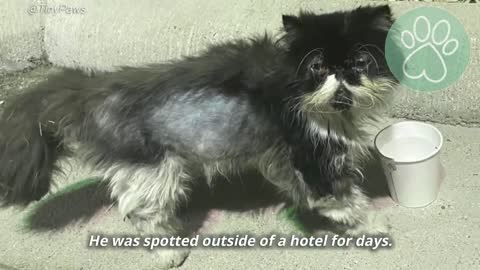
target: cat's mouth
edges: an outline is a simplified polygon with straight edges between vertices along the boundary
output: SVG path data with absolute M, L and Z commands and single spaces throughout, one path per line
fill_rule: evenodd
M 325 78 L 324 82 L 319 85 L 314 91 L 304 96 L 302 100 L 303 107 L 306 111 L 322 113 L 337 113 L 349 110 L 354 104 L 354 99 L 352 91 L 348 89 L 344 80 L 337 75 L 333 74 Z
M 364 113 L 371 110 L 374 110 L 378 107 L 386 104 L 395 85 L 394 82 L 387 78 L 382 78 L 370 79 L 365 76 L 361 76 L 359 84 L 350 84 L 346 81 L 338 78 L 333 75 L 329 75 L 322 84 L 318 86 L 316 90 L 303 96 L 301 102 L 301 106 L 304 111 L 311 113 L 330 113 L 332 114 L 355 110 L 355 113 Z
M 340 111 L 345 111 L 349 109 L 353 106 L 353 96 L 351 92 L 342 84 L 335 92 L 335 93 L 332 100 L 331 100 L 330 104 L 335 110 Z

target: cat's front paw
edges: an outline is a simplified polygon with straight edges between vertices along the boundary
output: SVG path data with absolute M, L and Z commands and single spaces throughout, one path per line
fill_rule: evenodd
M 190 251 L 189 249 L 177 248 L 162 248 L 155 252 L 154 257 L 155 255 L 154 261 L 153 259 L 154 264 L 152 269 L 165 270 L 181 266 L 188 256 Z
M 354 236 L 367 235 L 385 235 L 389 233 L 391 228 L 388 224 L 389 224 L 388 219 L 381 217 L 377 214 L 369 213 L 363 221 L 358 223 L 353 226 L 348 227 L 345 232 L 346 235 Z

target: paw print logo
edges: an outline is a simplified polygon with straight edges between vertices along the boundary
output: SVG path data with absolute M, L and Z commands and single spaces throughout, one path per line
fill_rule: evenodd
M 432 29 L 430 21 L 424 16 L 420 16 L 414 21 L 413 32 L 406 30 L 401 33 L 401 40 L 402 44 L 405 48 L 413 50 L 406 58 L 402 66 L 402 70 L 407 77 L 411 79 L 418 79 L 423 77 L 430 82 L 434 83 L 438 83 L 444 80 L 448 73 L 448 68 L 443 57 L 453 55 L 458 50 L 458 40 L 453 38 L 449 39 L 451 28 L 450 23 L 444 19 L 437 22 Z M 440 68 L 440 72 L 431 75 L 428 73 L 429 67 L 433 63 L 423 63 L 422 67 L 411 70 L 407 68 L 410 61 L 415 62 L 420 62 L 415 60 L 416 56 L 422 54 L 422 52 L 428 50 L 429 50 L 432 55 L 432 59 L 437 58 L 438 65 L 433 65 Z M 424 24 L 423 28 L 427 31 L 422 32 L 418 29 L 422 28 L 419 24 Z M 445 28 L 446 32 L 440 32 L 441 27 Z
M 408 12 L 397 19 L 388 34 L 385 51 L 388 65 L 394 76 L 404 85 L 411 89 L 419 91 L 431 91 L 444 89 L 459 79 L 468 64 L 469 56 L 469 39 L 461 23 L 452 15 L 442 9 L 430 7 L 423 7 Z

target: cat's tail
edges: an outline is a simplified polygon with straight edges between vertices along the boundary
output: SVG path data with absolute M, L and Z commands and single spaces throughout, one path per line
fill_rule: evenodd
M 81 133 L 88 116 L 93 106 L 104 99 L 104 94 L 100 91 L 82 90 L 82 84 L 90 78 L 78 71 L 66 71 L 49 79 L 33 89 L 7 101 L 6 106 L 0 117 L 0 206 L 16 204 L 25 205 L 44 196 L 50 190 L 52 175 L 57 169 L 56 160 L 68 153 L 64 140 L 67 133 L 77 137 Z

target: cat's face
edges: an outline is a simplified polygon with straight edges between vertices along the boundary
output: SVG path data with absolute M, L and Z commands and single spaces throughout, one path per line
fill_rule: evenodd
M 383 105 L 397 83 L 387 66 L 384 51 L 387 33 L 393 23 L 390 9 L 387 5 L 378 7 L 363 7 L 347 12 L 341 12 L 319 15 L 302 13 L 298 16 L 283 16 L 283 22 L 286 33 L 284 39 L 291 59 L 294 65 L 297 65 L 296 79 L 304 82 L 307 86 L 301 97 L 303 109 L 312 112 L 327 113 L 354 112 L 369 111 Z

